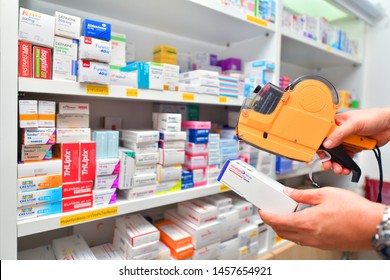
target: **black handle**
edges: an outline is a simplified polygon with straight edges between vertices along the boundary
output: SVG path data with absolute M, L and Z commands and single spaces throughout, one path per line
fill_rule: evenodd
M 351 170 L 352 172 L 352 182 L 358 182 L 360 178 L 361 174 L 361 170 L 359 166 L 352 159 L 346 152 L 341 145 L 331 149 L 327 149 L 325 148 L 321 145 L 320 149 L 327 151 L 331 156 L 331 160 L 336 162 L 340 164 L 342 166 Z

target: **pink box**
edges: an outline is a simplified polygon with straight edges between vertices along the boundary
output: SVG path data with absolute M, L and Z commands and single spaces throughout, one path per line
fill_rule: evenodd
M 62 167 L 62 171 L 63 183 L 74 182 L 79 181 L 79 143 L 61 143 L 61 151 Z
M 196 155 L 186 154 L 185 159 L 185 167 L 190 170 L 202 168 L 206 168 L 208 164 L 207 158 L 208 160 L 208 155 Z
M 209 121 L 183 121 L 182 124 L 182 129 L 211 129 L 211 122 Z
M 64 183 L 62 185 L 62 197 L 65 198 L 81 195 L 90 194 L 92 194 L 93 186 L 93 181 L 82 181 L 78 182 Z
M 66 198 L 62 200 L 62 211 L 63 213 L 92 207 L 93 205 L 93 195 L 91 194 L 87 194 L 85 195 L 75 196 Z
M 81 142 L 79 146 L 79 151 L 80 161 L 79 168 L 80 166 L 79 172 L 80 172 L 79 176 L 79 180 L 81 181 L 85 181 L 94 180 L 96 176 L 96 143 L 94 142 Z

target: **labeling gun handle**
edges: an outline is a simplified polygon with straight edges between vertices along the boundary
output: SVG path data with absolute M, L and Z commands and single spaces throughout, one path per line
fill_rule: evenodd
M 376 140 L 373 139 L 368 137 L 356 135 L 352 135 L 347 138 L 344 141 L 342 145 L 348 147 L 354 148 L 360 150 L 373 150 L 375 147 L 377 143 Z

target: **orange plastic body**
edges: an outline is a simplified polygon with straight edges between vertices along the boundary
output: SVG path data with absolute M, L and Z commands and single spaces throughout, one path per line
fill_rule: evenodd
M 332 93 L 328 86 L 320 81 L 313 79 L 300 81 L 293 89 L 285 92 L 275 109 L 271 114 L 267 115 L 259 113 L 253 110 L 243 109 L 241 112 L 236 130 L 238 138 L 243 140 L 248 143 L 261 149 L 292 159 L 306 162 L 310 162 L 324 140 L 336 127 L 335 120 L 335 115 L 339 107 L 333 103 L 333 98 Z M 355 135 L 348 138 L 344 143 L 361 149 L 373 149 L 376 144 L 375 140 L 365 137 Z

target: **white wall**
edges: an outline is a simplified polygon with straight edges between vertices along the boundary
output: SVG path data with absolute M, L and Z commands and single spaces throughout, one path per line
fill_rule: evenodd
M 389 53 L 390 47 L 390 19 L 388 18 L 383 20 L 373 28 L 367 28 L 364 62 L 364 91 L 362 102 L 362 107 L 381 107 L 390 106 L 390 89 L 387 84 L 390 78 L 389 68 L 390 64 L 390 57 Z M 378 167 L 373 153 L 364 152 L 361 156 L 360 164 L 363 172 L 373 178 L 378 178 Z M 385 172 L 390 169 L 390 143 L 386 146 L 381 148 L 385 181 L 390 181 L 390 172 Z M 382 0 L 377 0 L 379 1 L 389 18 L 390 16 L 390 1 Z

